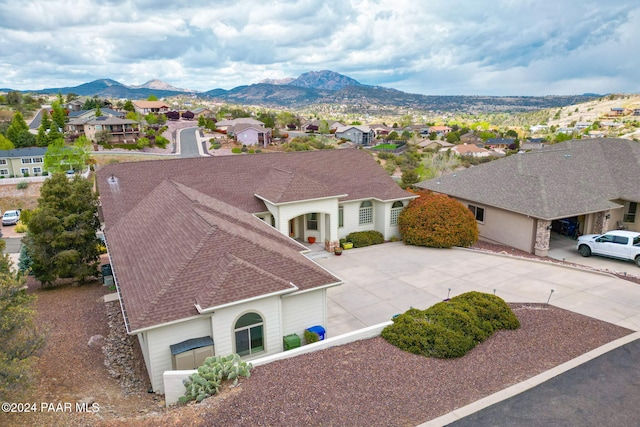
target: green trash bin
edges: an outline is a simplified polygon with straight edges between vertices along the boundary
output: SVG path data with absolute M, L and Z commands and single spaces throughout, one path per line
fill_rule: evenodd
M 300 337 L 296 334 L 291 334 L 283 337 L 284 347 L 284 351 L 300 347 L 301 346 L 301 342 Z

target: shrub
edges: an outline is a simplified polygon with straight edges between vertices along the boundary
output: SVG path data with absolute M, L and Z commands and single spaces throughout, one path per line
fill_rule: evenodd
M 235 147 L 231 149 L 232 153 L 237 154 L 238 154 L 242 153 L 242 149 L 239 147 Z
M 217 394 L 220 390 L 222 386 L 222 382 L 226 380 L 233 380 L 233 386 L 236 386 L 240 377 L 250 377 L 251 364 L 241 360 L 240 356 L 236 354 L 226 356 L 213 356 L 206 359 L 203 365 L 199 367 L 197 373 L 190 375 L 188 379 L 184 380 L 184 384 L 186 389 L 185 395 L 179 398 L 179 403 L 186 403 L 193 400 L 200 402 L 207 397 Z
M 447 358 L 460 357 L 493 334 L 497 329 L 515 329 L 519 327 L 519 321 L 505 302 L 497 296 L 478 292 L 470 292 L 437 304 L 425 310 L 412 308 L 393 319 L 393 324 L 386 327 L 382 332 L 382 337 L 390 343 L 405 351 L 430 357 Z
M 216 150 L 221 148 L 222 144 L 218 142 L 213 142 L 211 146 L 211 150 L 212 149 Z
M 27 189 L 29 185 L 30 184 L 26 181 L 20 181 L 16 186 L 17 189 L 20 190 Z
M 167 148 L 165 147 L 169 144 L 169 140 L 162 136 L 156 136 L 155 139 L 155 145 L 161 148 Z
M 136 146 L 138 149 L 142 149 L 147 147 L 150 145 L 150 141 L 148 138 L 144 137 L 140 137 L 137 141 Z
M 380 244 L 384 242 L 384 238 L 381 232 L 373 230 L 365 231 L 353 232 L 346 236 L 346 241 L 349 241 L 353 243 L 354 248 L 366 247 L 371 245 Z
M 319 335 L 315 332 L 308 330 L 305 329 L 304 334 L 305 342 L 308 344 L 314 343 L 319 341 L 320 339 Z
M 26 233 L 27 231 L 27 225 L 21 221 L 17 221 L 19 222 L 15 225 L 14 231 L 18 233 Z
M 254 154 L 255 152 L 255 150 L 253 149 L 248 149 L 248 154 Z
M 242 151 L 243 153 L 248 151 L 248 147 L 247 149 L 246 145 L 243 145 L 241 149 L 241 153 Z
M 419 192 L 419 197 L 411 201 L 407 207 L 403 209 L 398 218 L 399 231 L 405 244 L 412 245 L 442 248 L 449 248 L 454 246 L 465 247 L 472 245 L 478 240 L 478 225 L 471 211 L 459 202 L 447 196 L 428 192 Z

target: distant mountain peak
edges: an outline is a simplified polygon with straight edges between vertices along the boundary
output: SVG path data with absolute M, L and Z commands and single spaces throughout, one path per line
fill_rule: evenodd
M 184 92 L 194 92 L 194 91 L 187 89 L 178 88 L 160 80 L 156 79 L 152 79 L 141 85 L 133 85 L 128 87 L 133 88 L 141 88 L 159 90 L 167 91 Z
M 269 78 L 261 80 L 259 83 L 265 84 L 282 85 L 287 85 L 291 83 L 291 82 L 295 80 L 295 78 L 291 77 L 287 77 L 285 78 L 277 79 L 273 79 Z
M 349 86 L 364 86 L 354 79 L 333 71 L 325 70 L 320 71 L 312 71 L 301 74 L 299 77 L 289 83 L 289 85 L 308 88 L 331 90 L 339 90 Z

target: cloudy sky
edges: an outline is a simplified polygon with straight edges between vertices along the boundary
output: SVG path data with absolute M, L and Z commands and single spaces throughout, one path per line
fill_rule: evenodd
M 110 78 L 128 85 L 138 85 L 155 78 L 175 86 L 194 90 L 227 89 L 269 78 L 295 77 L 306 71 L 331 70 L 344 74 L 365 84 L 385 86 L 413 93 L 440 95 L 527 95 L 640 92 L 640 3 L 636 0 L 597 1 L 581 0 L 149 0 L 0 0 L 0 86 L 20 90 L 79 85 L 100 78 Z

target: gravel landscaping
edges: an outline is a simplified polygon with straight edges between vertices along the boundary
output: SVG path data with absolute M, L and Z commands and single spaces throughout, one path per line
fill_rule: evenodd
M 38 322 L 47 329 L 47 342 L 40 359 L 35 386 L 20 397 L 23 402 L 75 402 L 86 400 L 99 404 L 100 411 L 87 414 L 67 413 L 1 414 L 0 425 L 49 426 L 101 425 L 108 426 L 130 426 L 187 425 L 220 426 L 377 425 L 394 426 L 415 425 L 439 416 L 540 373 L 631 332 L 623 328 L 548 305 L 511 304 L 521 323 L 521 328 L 513 331 L 500 331 L 462 358 L 449 360 L 428 359 L 401 351 L 380 338 L 366 340 L 256 367 L 250 379 L 243 379 L 239 386 L 198 404 L 165 408 L 162 396 L 146 393 L 149 385 L 136 339 L 126 335 L 117 303 L 104 303 L 101 298 L 110 290 L 96 282 L 80 286 L 66 285 L 43 291 L 35 281 L 29 281 L 30 290 L 37 295 Z

